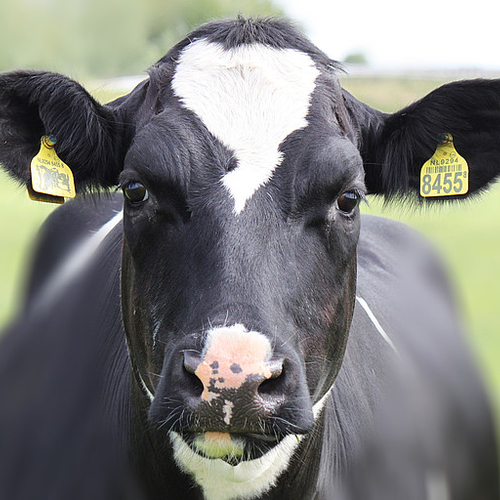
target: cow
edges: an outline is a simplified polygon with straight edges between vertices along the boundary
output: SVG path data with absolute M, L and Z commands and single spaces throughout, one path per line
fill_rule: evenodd
M 62 75 L 38 71 L 18 71 L 0 74 L 0 162 L 11 176 L 30 187 L 30 164 L 47 135 L 59 158 L 71 169 L 79 196 L 54 211 L 41 229 L 21 312 L 5 333 L 0 350 L 0 491 L 5 499 L 296 499 L 368 499 L 491 500 L 499 497 L 496 441 L 489 401 L 466 344 L 449 281 L 432 247 L 415 231 L 397 222 L 359 214 L 367 193 L 419 204 L 466 198 L 487 188 L 500 174 L 500 80 L 480 80 L 449 83 L 400 111 L 390 115 L 366 106 L 340 87 L 338 66 L 287 21 L 239 19 L 208 23 L 191 32 L 148 71 L 149 76 L 129 94 L 103 106 L 95 101 L 80 84 Z M 438 149 L 447 146 L 466 161 L 441 171 L 441 162 L 421 176 L 422 168 Z M 435 192 L 441 185 L 447 196 Z

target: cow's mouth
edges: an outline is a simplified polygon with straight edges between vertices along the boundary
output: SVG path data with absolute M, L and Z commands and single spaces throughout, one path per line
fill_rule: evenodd
M 233 466 L 235 466 L 242 462 L 257 459 L 269 452 L 273 447 L 280 443 L 285 436 L 277 434 L 264 434 L 251 432 L 245 433 L 205 432 L 188 432 L 182 434 L 183 439 L 195 453 L 209 459 L 220 459 Z

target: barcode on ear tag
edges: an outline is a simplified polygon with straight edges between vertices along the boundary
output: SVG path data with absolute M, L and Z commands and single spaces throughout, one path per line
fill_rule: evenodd
M 463 195 L 467 193 L 469 189 L 469 169 L 466 160 L 460 156 L 455 148 L 452 135 L 448 133 L 442 135 L 433 156 L 422 166 L 420 177 L 420 195 L 423 197 L 439 197 Z

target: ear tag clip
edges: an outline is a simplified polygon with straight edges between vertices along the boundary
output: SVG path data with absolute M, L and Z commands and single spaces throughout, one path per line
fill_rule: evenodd
M 76 193 L 73 173 L 69 167 L 58 157 L 54 148 L 57 139 L 53 136 L 42 136 L 40 150 L 31 162 L 31 186 L 28 190 L 31 199 L 38 201 L 43 201 L 57 203 L 64 203 L 64 198 L 74 198 Z
M 423 197 L 439 197 L 463 195 L 467 193 L 469 189 L 469 168 L 465 159 L 459 155 L 454 145 L 452 135 L 448 133 L 441 135 L 436 150 L 433 155 L 422 167 L 420 175 L 420 195 Z

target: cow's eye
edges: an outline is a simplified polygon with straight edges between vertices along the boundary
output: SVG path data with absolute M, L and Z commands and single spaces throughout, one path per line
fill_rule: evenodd
M 347 191 L 340 196 L 337 201 L 338 208 L 344 213 L 349 214 L 353 212 L 358 205 L 361 197 L 357 192 L 353 191 Z
M 136 181 L 132 181 L 125 184 L 122 189 L 125 196 L 130 202 L 136 204 L 141 203 L 147 200 L 149 196 L 148 192 L 144 185 Z

